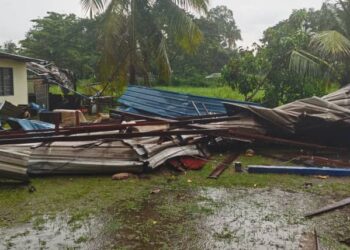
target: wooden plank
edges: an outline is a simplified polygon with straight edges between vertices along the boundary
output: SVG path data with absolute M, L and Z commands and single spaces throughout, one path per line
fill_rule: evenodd
M 208 178 L 212 179 L 216 179 L 228 168 L 231 163 L 239 157 L 240 153 L 236 152 L 232 153 L 231 153 L 217 166 L 208 177 Z
M 311 217 L 325 213 L 345 206 L 350 205 L 350 197 L 345 199 L 330 205 L 326 206 L 315 211 L 307 214 L 304 216 L 309 218 Z

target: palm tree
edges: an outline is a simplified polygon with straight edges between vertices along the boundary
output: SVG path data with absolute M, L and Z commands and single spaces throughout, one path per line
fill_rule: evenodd
M 142 75 L 144 79 L 145 84 L 149 84 L 149 72 L 156 71 L 160 80 L 168 82 L 170 80 L 171 70 L 167 52 L 167 38 L 170 33 L 174 34 L 177 43 L 187 52 L 194 52 L 202 40 L 202 35 L 200 31 L 186 11 L 190 10 L 200 13 L 206 13 L 209 0 L 80 0 L 84 8 L 92 17 L 98 17 L 101 23 L 100 42 L 100 46 L 101 56 L 99 64 L 99 78 L 105 82 L 114 82 L 116 86 L 122 87 L 128 82 L 134 85 L 137 81 L 136 75 Z
M 332 13 L 334 21 L 334 29 L 318 32 L 311 35 L 311 40 L 308 51 L 304 50 L 294 50 L 291 55 L 290 62 L 290 69 L 304 75 L 325 75 L 329 76 L 331 75 L 339 77 L 338 73 L 335 68 L 339 63 L 350 62 L 350 0 L 338 0 L 336 4 L 327 4 L 328 10 Z M 350 78 L 346 76 L 341 76 L 344 82 L 350 80 Z

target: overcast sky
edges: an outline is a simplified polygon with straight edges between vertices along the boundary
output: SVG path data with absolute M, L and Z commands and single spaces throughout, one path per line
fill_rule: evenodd
M 243 46 L 247 46 L 260 39 L 264 30 L 282 20 L 288 18 L 293 9 L 306 8 L 320 8 L 323 0 L 211 0 L 211 7 L 218 5 L 226 5 L 233 10 L 236 21 L 238 26 L 241 30 L 244 41 L 238 44 Z M 0 44 L 9 40 L 18 41 L 24 38 L 25 34 L 31 27 L 31 20 L 36 18 L 45 16 L 47 11 L 53 11 L 63 13 L 74 13 L 80 16 L 85 16 L 80 5 L 80 0 L 0 0 Z

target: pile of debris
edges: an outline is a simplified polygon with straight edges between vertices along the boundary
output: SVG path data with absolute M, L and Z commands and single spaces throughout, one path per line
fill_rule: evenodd
M 350 85 L 321 98 L 313 97 L 300 100 L 272 109 L 249 105 L 242 105 L 230 103 L 225 103 L 228 114 L 235 116 L 241 121 L 240 126 L 254 119 L 255 125 L 252 132 L 260 131 L 260 134 L 268 134 L 268 135 L 300 140 L 310 142 L 331 146 L 349 146 L 350 140 Z
M 350 86 L 321 98 L 314 97 L 301 100 L 272 109 L 265 108 L 255 104 L 177 94 L 169 92 L 160 100 L 160 91 L 132 86 L 120 100 L 124 104 L 118 110 L 110 110 L 110 119 L 104 123 L 73 123 L 73 125 L 52 124 L 47 127 L 28 129 L 18 120 L 11 121 L 17 123 L 20 130 L 5 130 L 0 132 L 0 176 L 23 180 L 33 175 L 64 174 L 112 174 L 122 172 L 139 173 L 152 170 L 167 162 L 178 169 L 189 168 L 198 168 L 198 164 L 203 165 L 209 157 L 210 148 L 219 148 L 228 143 L 235 143 L 235 149 L 223 163 L 211 176 L 215 178 L 232 162 L 236 159 L 242 149 L 257 145 L 285 145 L 314 151 L 327 150 L 333 152 L 347 151 L 350 123 L 350 111 L 348 103 L 350 99 Z M 268 172 L 265 167 L 252 166 L 249 172 Z M 348 167 L 347 162 L 339 161 L 336 166 Z M 350 175 L 349 168 L 341 173 L 341 175 Z M 330 175 L 335 173 L 337 169 L 332 169 Z M 334 164 L 338 161 L 326 159 Z M 316 155 L 315 159 L 319 160 L 323 158 Z M 160 110 L 156 116 L 156 106 Z M 80 113 L 70 112 L 73 116 Z M 310 162 L 308 157 L 303 163 Z M 188 161 L 188 157 L 197 162 Z M 297 173 L 295 168 L 291 173 Z M 180 103 L 175 102 L 179 99 Z

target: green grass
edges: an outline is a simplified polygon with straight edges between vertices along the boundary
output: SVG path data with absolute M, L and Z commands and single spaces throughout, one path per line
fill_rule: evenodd
M 171 91 L 181 93 L 197 95 L 210 97 L 221 98 L 231 99 L 238 100 L 244 100 L 244 96 L 239 93 L 239 92 L 234 90 L 228 86 L 203 87 L 180 86 L 159 86 L 155 88 L 157 88 L 163 90 Z
M 228 86 L 206 87 L 179 86 L 158 86 L 154 88 L 157 88 L 163 90 L 171 91 L 180 93 L 211 97 L 220 98 L 239 100 L 244 100 L 244 96 L 239 93 L 239 92 L 234 90 Z M 90 90 L 82 85 L 78 85 L 77 91 L 82 94 L 91 95 L 96 92 Z M 50 88 L 50 93 L 55 94 L 62 95 L 62 92 L 59 86 L 52 85 Z M 264 95 L 261 91 L 257 96 L 258 99 Z
M 304 191 L 304 182 L 316 182 L 313 186 L 305 191 L 321 194 L 344 197 L 350 193 L 349 179 L 333 178 L 321 181 L 312 177 L 308 177 L 288 175 L 256 175 L 244 173 L 240 174 L 235 173 L 232 166 L 217 180 L 206 179 L 207 177 L 224 156 L 217 156 L 200 171 L 190 171 L 185 175 L 176 176 L 169 172 L 162 172 L 151 174 L 150 179 L 133 178 L 125 181 L 111 181 L 110 176 L 104 177 L 64 177 L 38 178 L 32 179 L 32 185 L 36 187 L 37 192 L 29 193 L 27 186 L 15 186 L 8 184 L 0 184 L 0 226 L 10 225 L 14 223 L 27 222 L 36 216 L 51 215 L 65 211 L 71 213 L 71 221 L 82 220 L 93 214 L 97 214 L 117 202 L 120 208 L 131 210 L 137 210 L 143 200 L 151 195 L 150 191 L 157 187 L 163 190 L 183 191 L 194 190 L 200 187 L 242 187 L 253 188 L 276 187 L 291 190 Z M 280 164 L 277 161 L 256 156 L 254 157 L 243 157 L 239 159 L 245 166 L 249 164 Z
M 336 200 L 347 197 L 350 192 L 349 178 L 330 178 L 326 180 L 320 180 L 314 177 L 309 177 L 289 175 L 265 175 L 242 173 L 235 173 L 234 168 L 230 167 L 216 180 L 207 178 L 213 169 L 224 159 L 225 155 L 219 155 L 212 158 L 210 162 L 200 171 L 189 171 L 185 174 L 162 170 L 150 174 L 148 178 L 141 178 L 137 177 L 122 181 L 112 181 L 110 176 L 60 177 L 45 177 L 32 179 L 31 185 L 35 186 L 36 192 L 30 193 L 27 186 L 0 183 L 0 227 L 13 227 L 22 223 L 33 222 L 33 230 L 41 230 L 46 222 L 62 214 L 68 214 L 68 224 L 73 232 L 81 227 L 84 222 L 92 218 L 103 218 L 103 233 L 110 241 L 133 248 L 146 244 L 147 246 L 160 249 L 167 248 L 174 243 L 173 237 L 185 234 L 192 239 L 197 239 L 196 230 L 192 228 L 196 225 L 198 218 L 209 215 L 215 212 L 215 207 L 205 208 L 198 205 L 203 197 L 197 195 L 199 190 L 209 187 L 222 188 L 255 188 L 277 188 L 288 191 L 305 192 L 332 197 Z M 282 163 L 278 161 L 259 156 L 249 157 L 242 156 L 237 160 L 242 162 L 245 169 L 248 164 L 277 165 Z M 220 238 L 231 238 L 228 231 L 217 236 Z M 83 243 L 88 240 L 84 235 L 83 238 L 76 239 L 77 243 Z M 160 189 L 160 194 L 150 194 L 153 189 Z M 311 187 L 305 188 L 305 183 L 313 183 Z M 157 245 L 153 246 L 154 241 Z
M 181 93 L 188 94 L 218 98 L 222 98 L 229 99 L 244 101 L 245 99 L 243 95 L 237 91 L 226 85 L 221 86 L 205 87 L 180 86 L 157 86 L 156 88 L 163 90 Z M 262 99 L 264 95 L 264 91 L 259 91 L 255 97 L 254 100 L 260 100 Z

